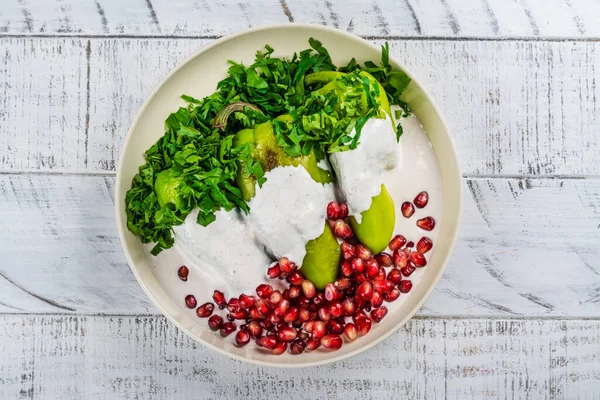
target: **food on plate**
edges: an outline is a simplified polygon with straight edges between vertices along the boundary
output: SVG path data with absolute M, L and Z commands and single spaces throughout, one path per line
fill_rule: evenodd
M 319 348 L 334 350 L 363 336 L 395 309 L 392 304 L 408 293 L 419 278 L 417 270 L 426 266 L 437 236 L 435 227 L 441 211 L 441 187 L 437 162 L 426 133 L 401 98 L 411 78 L 390 66 L 388 45 L 382 47 L 381 63 L 349 61 L 345 67 L 337 68 L 320 41 L 309 39 L 310 48 L 287 58 L 274 56 L 274 50 L 268 46 L 256 53 L 255 62 L 248 66 L 231 61 L 227 77 L 218 83 L 215 93 L 201 99 L 181 96 L 189 104 L 167 117 L 165 134 L 145 153 L 146 163 L 141 166 L 126 196 L 127 228 L 149 246 L 152 257 L 170 262 L 175 270 L 162 282 L 167 291 L 183 299 L 181 308 L 193 310 L 198 318 L 206 319 L 210 329 L 225 337 L 235 333 L 233 342 L 240 348 L 254 342 L 262 352 L 299 354 Z

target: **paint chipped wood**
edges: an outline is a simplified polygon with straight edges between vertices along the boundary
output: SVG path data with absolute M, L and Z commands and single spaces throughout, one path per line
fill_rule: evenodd
M 592 38 L 600 36 L 600 28 L 597 22 L 600 17 L 600 3 L 588 0 L 544 0 L 522 1 L 457 0 L 411 0 L 389 1 L 383 0 L 365 1 L 270 0 L 240 1 L 235 0 L 203 1 L 132 0 L 125 7 L 119 0 L 98 0 L 83 2 L 75 0 L 5 0 L 0 13 L 0 35 L 62 35 L 171 36 L 176 37 L 219 36 L 257 25 L 290 22 L 323 24 L 364 36 L 449 37 L 553 37 Z
M 391 53 L 421 80 L 441 108 L 455 139 L 463 172 L 470 175 L 599 175 L 600 171 L 597 155 L 600 151 L 600 136 L 596 134 L 600 121 L 596 103 L 600 96 L 600 42 L 563 42 L 399 41 L 391 41 Z M 0 77 L 7 94 L 2 98 L 5 123 L 0 124 L 0 145 L 12 150 L 0 157 L 0 171 L 61 171 L 77 172 L 114 171 L 121 143 L 137 110 L 158 81 L 180 60 L 210 40 L 170 39 L 4 39 L 5 52 L 0 54 L 0 64 L 8 72 Z
M 465 206 L 458 243 L 445 275 L 421 310 L 419 315 L 465 315 L 488 316 L 518 315 L 600 317 L 598 290 L 600 284 L 600 179 L 499 179 L 473 178 L 464 181 Z M 60 175 L 0 175 L 0 245 L 0 312 L 84 312 L 137 313 L 156 312 L 135 280 L 127 265 L 116 230 L 114 218 L 113 177 Z
M 0 315 L 0 351 L 5 362 L 0 363 L 0 397 L 5 398 L 142 398 L 149 399 L 182 398 L 206 399 L 221 398 L 283 398 L 374 399 L 404 398 L 419 399 L 469 398 L 525 399 L 536 398 L 561 399 L 596 399 L 600 389 L 600 320 L 541 320 L 414 319 L 378 346 L 347 360 L 331 365 L 293 371 L 252 366 L 231 360 L 203 347 L 176 329 L 162 317 L 141 316 L 17 316 Z

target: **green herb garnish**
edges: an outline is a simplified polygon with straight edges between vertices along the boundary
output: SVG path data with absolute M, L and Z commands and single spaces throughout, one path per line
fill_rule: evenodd
M 309 155 L 313 150 L 319 159 L 325 158 L 325 154 L 355 148 L 359 142 L 361 128 L 368 119 L 380 114 L 379 88 L 362 75 L 361 71 L 367 72 L 381 83 L 391 104 L 403 105 L 400 95 L 410 80 L 402 71 L 392 71 L 389 61 L 389 49 L 387 43 L 382 48 L 381 64 L 366 62 L 363 67 L 353 59 L 346 67 L 338 69 L 333 63 L 328 52 L 319 41 L 312 38 L 308 41 L 311 47 L 288 59 L 272 57 L 274 50 L 266 44 L 265 51 L 256 53 L 255 62 L 249 66 L 231 61 L 227 77 L 218 83 L 216 92 L 202 100 L 186 95 L 181 97 L 190 104 L 171 114 L 165 122 L 166 132 L 145 154 L 146 163 L 140 167 L 126 196 L 126 210 L 129 230 L 146 243 L 156 243 L 152 251 L 154 255 L 174 244 L 172 227 L 183 223 L 186 217 L 195 209 L 199 209 L 197 222 L 205 227 L 215 220 L 215 212 L 221 209 L 228 211 L 236 207 L 248 213 L 249 208 L 236 184 L 237 165 L 242 165 L 245 173 L 253 175 L 260 186 L 266 181 L 261 164 L 251 158 L 251 150 L 248 145 L 233 146 L 233 136 L 238 131 L 266 121 L 272 121 L 279 145 L 289 156 Z M 336 83 L 329 86 L 324 82 L 304 82 L 307 75 L 323 73 Z M 285 122 L 274 119 L 287 113 L 292 118 Z M 217 113 L 230 105 L 229 109 L 217 118 Z M 399 125 L 396 137 L 402 133 Z

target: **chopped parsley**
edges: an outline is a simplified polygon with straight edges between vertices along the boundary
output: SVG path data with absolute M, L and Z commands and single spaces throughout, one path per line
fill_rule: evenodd
M 218 83 L 216 92 L 202 100 L 186 95 L 181 96 L 188 104 L 170 115 L 165 122 L 166 133 L 145 153 L 146 163 L 140 167 L 126 196 L 127 227 L 145 243 L 155 243 L 152 255 L 172 246 L 174 242 L 172 227 L 181 224 L 194 209 L 198 209 L 197 223 L 206 226 L 215 220 L 215 212 L 221 209 L 228 211 L 235 208 L 248 212 L 249 208 L 236 184 L 236 174 L 240 165 L 262 185 L 266 179 L 260 163 L 252 159 L 250 145 L 233 146 L 233 138 L 236 132 L 263 122 L 272 121 L 280 147 L 290 156 L 309 155 L 313 150 L 320 160 L 328 153 L 355 148 L 358 144 L 361 129 L 368 119 L 379 114 L 381 105 L 377 98 L 380 94 L 379 85 L 373 84 L 361 71 L 367 72 L 382 85 L 391 104 L 403 106 L 400 95 L 411 80 L 402 71 L 393 71 L 389 62 L 389 49 L 387 43 L 382 48 L 381 63 L 365 62 L 363 67 L 353 59 L 344 67 L 339 69 L 334 65 L 328 52 L 319 41 L 311 38 L 309 48 L 287 59 L 272 56 L 274 50 L 266 44 L 265 51 L 257 51 L 254 63 L 248 66 L 231 61 L 227 77 Z M 305 86 L 305 78 L 308 74 L 346 72 L 333 86 L 324 82 Z M 227 124 L 215 125 L 215 117 L 227 105 L 241 102 L 252 106 L 230 113 Z M 274 119 L 285 114 L 293 118 L 284 121 Z M 402 135 L 400 125 L 396 137 Z

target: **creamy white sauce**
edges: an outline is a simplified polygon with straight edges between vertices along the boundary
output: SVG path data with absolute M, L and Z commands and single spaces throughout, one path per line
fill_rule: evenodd
M 243 293 L 252 294 L 258 284 L 267 282 L 283 290 L 281 281 L 266 278 L 265 271 L 271 261 L 260 244 L 272 247 L 271 253 L 287 256 L 300 265 L 305 253 L 306 242 L 320 235 L 325 221 L 326 205 L 333 197 L 332 185 L 323 186 L 313 181 L 303 167 L 279 167 L 266 174 L 267 180 L 250 204 L 252 211 L 248 217 L 238 212 L 218 212 L 216 221 L 205 228 L 197 224 L 195 212 L 190 215 L 183 226 L 176 227 L 176 240 L 174 248 L 162 252 L 157 257 L 149 256 L 158 280 L 166 291 L 186 313 L 195 316 L 195 311 L 185 308 L 184 295 L 195 294 L 199 304 L 210 301 L 214 288 L 224 291 L 227 298 Z M 405 130 L 398 144 L 395 139 L 395 133 L 389 121 L 373 119 L 365 123 L 358 148 L 347 153 L 354 153 L 353 158 L 339 160 L 340 152 L 335 155 L 344 178 L 346 193 L 368 196 L 368 204 L 355 206 L 357 210 L 369 208 L 372 197 L 377 195 L 383 182 L 392 197 L 396 211 L 395 234 L 401 234 L 416 244 L 421 237 L 427 236 L 434 242 L 433 248 L 426 256 L 427 261 L 435 251 L 439 228 L 427 233 L 416 226 L 417 219 L 432 215 L 438 225 L 441 221 L 443 196 L 440 171 L 437 159 L 427 135 L 417 118 L 412 116 L 400 121 Z M 401 203 L 412 200 L 422 190 L 429 192 L 429 204 L 423 209 L 418 209 L 410 219 L 404 218 L 401 213 Z M 188 281 L 183 283 L 177 276 L 177 268 L 186 264 L 190 270 Z M 397 301 L 386 304 L 392 314 L 409 297 L 403 293 Z M 409 278 L 415 286 L 428 268 L 419 268 Z M 368 191 L 362 190 L 362 185 L 354 185 L 350 179 L 360 174 Z M 204 321 L 199 320 L 200 326 L 207 329 Z M 381 172 L 366 171 L 370 167 Z M 388 169 L 394 162 L 398 164 L 392 169 Z M 368 154 L 367 160 L 360 158 Z M 259 219 L 258 228 L 254 225 Z
M 261 245 L 256 242 L 253 232 L 244 221 L 244 217 L 240 211 L 235 209 L 228 212 L 221 210 L 216 213 L 216 220 L 204 228 L 196 222 L 198 210 L 193 211 L 186 219 L 183 225 L 174 227 L 176 245 L 180 248 L 191 261 L 194 268 L 200 269 L 206 280 L 214 281 L 215 288 L 223 288 L 229 293 L 237 295 L 245 291 L 250 291 L 265 280 L 266 269 L 271 260 Z
M 324 185 L 314 181 L 302 165 L 297 167 L 287 166 L 273 169 L 265 174 L 266 181 L 260 189 L 257 184 L 255 197 L 249 202 L 250 210 L 247 221 L 259 243 L 263 244 L 276 258 L 287 257 L 301 267 L 306 252 L 305 246 L 307 242 L 316 238 L 322 234 L 326 218 L 326 204 L 334 198 L 331 185 Z
M 362 219 L 361 213 L 369 209 L 373 198 L 381 193 L 382 177 L 383 171 L 394 169 L 398 162 L 397 146 L 394 128 L 388 116 L 386 119 L 374 118 L 369 119 L 362 128 L 358 146 L 353 150 L 331 153 L 330 160 L 336 174 L 338 186 L 348 205 L 349 211 L 356 219 L 360 223 Z

